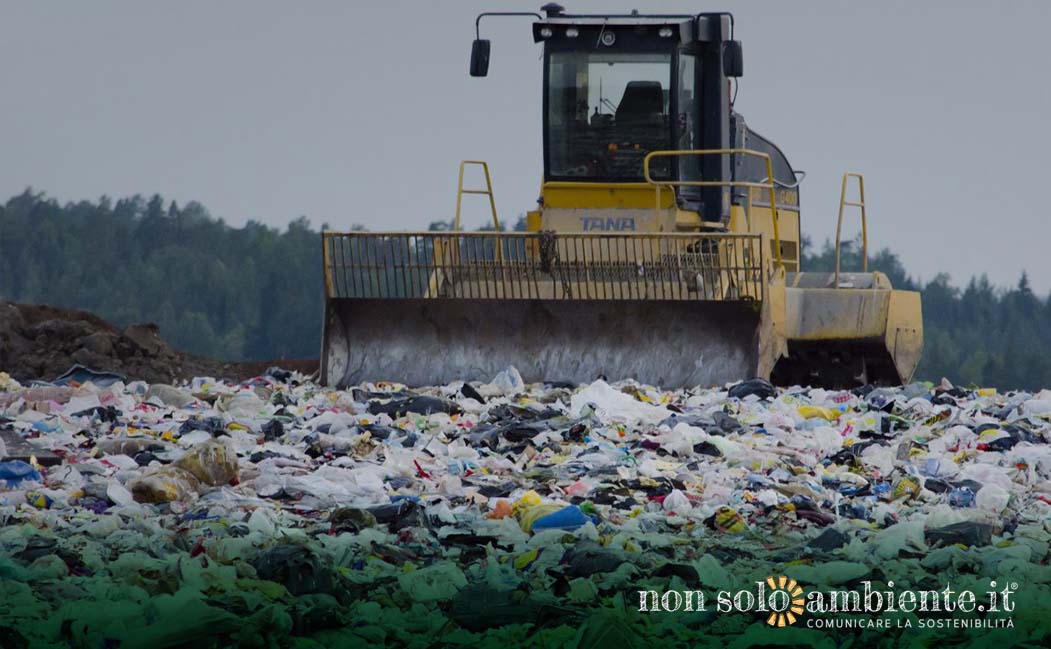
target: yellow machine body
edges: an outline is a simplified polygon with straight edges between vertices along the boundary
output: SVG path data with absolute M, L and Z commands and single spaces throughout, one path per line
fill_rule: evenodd
M 512 364 L 529 380 L 586 381 L 597 377 L 632 378 L 663 386 L 712 385 L 759 375 L 783 384 L 846 386 L 868 382 L 895 383 L 910 380 L 922 348 L 922 320 L 918 292 L 894 290 L 880 273 L 799 273 L 799 214 L 788 201 L 774 213 L 767 205 L 734 206 L 729 233 L 703 233 L 698 214 L 676 208 L 669 197 L 658 207 L 655 186 L 544 186 L 544 208 L 527 214 L 527 232 L 324 233 L 324 255 L 327 298 L 322 377 L 333 386 L 382 379 L 423 385 L 459 379 L 484 380 Z M 597 224 L 605 230 L 598 233 L 582 231 Z
M 477 160 L 461 162 L 453 230 L 430 232 L 324 232 L 325 304 L 321 379 L 332 386 L 387 379 L 412 385 L 488 379 L 513 364 L 527 381 L 584 381 L 629 378 L 664 387 L 713 386 L 757 376 L 779 383 L 846 387 L 866 383 L 899 383 L 911 380 L 922 349 L 922 318 L 918 293 L 893 289 L 885 275 L 877 272 L 839 272 L 839 243 L 845 207 L 860 209 L 864 260 L 868 256 L 863 177 L 844 173 L 837 226 L 836 271 L 814 273 L 800 267 L 801 226 L 798 176 L 777 147 L 749 129 L 732 108 L 728 77 L 740 75 L 739 50 L 728 15 L 572 17 L 559 12 L 534 25 L 534 37 L 545 42 L 545 172 L 537 208 L 526 215 L 524 232 L 501 231 L 488 164 Z M 464 232 L 459 219 L 464 195 L 486 195 L 492 214 L 493 232 Z M 638 76 L 669 75 L 670 91 L 658 80 L 625 81 L 609 74 L 617 66 Z M 465 167 L 480 166 L 486 183 L 483 189 L 464 188 Z M 680 148 L 653 146 L 658 141 L 715 144 Z M 856 180 L 858 199 L 846 197 L 850 180 Z M 616 104 L 602 93 L 623 94 Z M 472 62 L 472 74 L 488 66 Z

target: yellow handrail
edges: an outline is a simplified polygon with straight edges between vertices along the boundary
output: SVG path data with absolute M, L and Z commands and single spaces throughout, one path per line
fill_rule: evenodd
M 330 232 L 323 229 L 322 234 L 323 264 L 325 277 L 324 278 L 326 297 L 333 296 L 332 275 L 332 265 L 329 240 L 331 236 Z
M 494 227 L 498 232 L 500 229 L 490 175 L 488 166 L 485 161 L 475 160 L 466 160 L 460 161 L 456 210 L 453 228 L 455 230 L 460 230 L 460 223 L 462 199 L 463 194 L 474 194 L 487 195 L 489 199 Z M 482 167 L 486 185 L 486 189 L 482 190 L 464 189 L 464 170 L 466 165 L 477 165 Z
M 643 232 L 605 232 L 577 233 L 569 232 L 559 233 L 559 236 L 568 237 L 635 239 L 651 238 L 658 235 L 660 239 L 690 239 L 698 237 L 698 233 L 692 232 L 662 232 L 658 234 Z M 379 231 L 359 230 L 343 231 L 325 230 L 322 238 L 343 238 L 357 236 L 399 236 L 438 237 L 443 236 L 442 232 L 421 230 Z M 461 231 L 453 233 L 446 233 L 444 236 L 454 236 L 458 238 L 494 238 L 494 234 L 498 234 L 500 238 L 536 238 L 538 232 L 520 231 L 503 231 L 496 233 L 488 231 Z M 739 238 L 744 239 L 755 239 L 757 235 L 745 233 L 719 232 L 717 237 L 727 239 Z
M 862 272 L 867 272 L 867 229 L 863 174 L 856 172 L 845 172 L 842 177 L 841 192 L 837 223 L 836 236 L 834 287 L 839 288 L 841 233 L 844 206 L 860 207 L 861 212 L 862 234 L 863 249 L 862 254 Z M 859 197 L 858 202 L 846 201 L 846 194 L 848 179 L 852 177 L 858 179 Z
M 747 149 L 730 149 L 680 150 L 666 150 L 652 151 L 644 157 L 644 177 L 647 183 L 656 187 L 656 208 L 658 215 L 661 208 L 661 186 L 675 187 L 680 186 L 711 187 L 735 187 L 764 188 L 769 190 L 775 243 L 775 253 L 778 266 L 784 269 L 781 252 L 781 245 L 779 231 L 779 217 L 776 205 L 776 195 L 774 185 L 771 159 L 768 153 Z M 650 160 L 657 157 L 680 157 L 688 155 L 725 155 L 736 154 L 757 157 L 766 160 L 767 176 L 766 182 L 742 181 L 713 181 L 691 180 L 667 181 L 653 179 L 650 174 Z
M 494 229 L 498 232 L 501 230 L 498 218 L 488 165 L 485 161 L 477 160 L 464 160 L 460 161 L 456 210 L 453 227 L 453 231 L 459 231 L 461 226 L 461 207 L 463 194 L 479 194 L 488 196 L 492 215 Z M 482 167 L 486 185 L 486 190 L 464 189 L 464 170 L 467 165 L 477 165 Z M 497 247 L 496 254 L 498 260 L 503 261 L 503 250 Z M 454 257 L 458 257 L 458 253 L 454 253 Z

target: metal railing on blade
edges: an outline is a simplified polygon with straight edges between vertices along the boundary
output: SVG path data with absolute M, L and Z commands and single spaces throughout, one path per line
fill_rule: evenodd
M 733 148 L 724 149 L 670 150 L 651 151 L 643 158 L 644 177 L 647 183 L 655 187 L 656 206 L 655 210 L 659 214 L 662 206 L 661 197 L 662 187 L 669 187 L 674 191 L 676 187 L 717 187 L 721 188 L 742 187 L 753 189 L 763 189 L 768 191 L 772 220 L 775 259 L 778 266 L 783 268 L 779 222 L 772 162 L 769 153 L 747 149 Z M 765 162 L 766 178 L 761 181 L 727 180 L 668 180 L 654 179 L 650 172 L 651 161 L 658 158 L 673 158 L 715 156 L 736 155 L 759 158 Z M 750 231 L 750 216 L 748 214 Z
M 763 301 L 765 286 L 763 248 L 760 234 L 657 233 L 651 234 L 625 233 L 594 234 L 588 233 L 421 232 L 417 233 L 326 232 L 322 234 L 326 293 L 329 298 L 376 299 L 486 299 Z

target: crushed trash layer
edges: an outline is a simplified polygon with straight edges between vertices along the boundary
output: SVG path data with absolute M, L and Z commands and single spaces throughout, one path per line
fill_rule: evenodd
M 720 612 L 714 604 L 715 592 L 748 589 L 771 575 L 784 575 L 805 589 L 878 587 L 988 590 L 989 581 L 1016 586 L 1010 628 L 983 629 L 982 638 L 1047 646 L 1051 574 L 1051 395 L 924 385 L 844 391 L 775 387 L 758 379 L 720 389 L 664 391 L 632 382 L 526 385 L 513 367 L 488 382 L 410 389 L 394 383 L 366 383 L 341 391 L 320 387 L 301 374 L 276 369 L 237 385 L 202 377 L 182 385 L 113 382 L 23 385 L 0 373 L 0 427 L 21 441 L 17 459 L 0 449 L 0 642 L 3 647 L 164 647 L 209 645 L 254 647 L 437 646 L 634 647 L 658 640 L 673 646 L 755 646 L 774 632 L 782 643 L 832 646 L 827 632 L 808 626 L 809 611 L 787 629 L 774 629 L 759 612 Z M 917 624 L 904 629 L 859 629 L 848 633 L 866 646 L 963 644 L 976 638 L 974 629 Z M 639 591 L 704 591 L 713 601 L 704 612 L 640 612 Z M 43 465 L 24 445 L 56 459 Z

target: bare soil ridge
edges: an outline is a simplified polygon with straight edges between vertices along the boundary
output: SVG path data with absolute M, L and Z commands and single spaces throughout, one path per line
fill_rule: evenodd
M 317 370 L 318 360 L 288 359 L 231 363 L 184 353 L 172 348 L 161 336 L 157 324 L 133 324 L 121 329 L 90 312 L 43 305 L 21 304 L 0 300 L 0 369 L 19 381 L 54 380 L 76 363 L 96 370 L 120 373 L 130 380 L 144 380 L 151 383 L 171 383 L 199 376 L 208 376 L 239 381 L 263 373 L 267 367 L 276 365 L 310 374 Z

